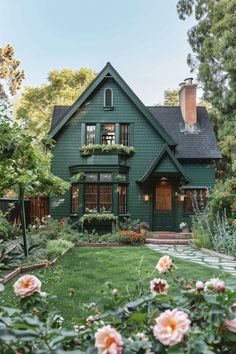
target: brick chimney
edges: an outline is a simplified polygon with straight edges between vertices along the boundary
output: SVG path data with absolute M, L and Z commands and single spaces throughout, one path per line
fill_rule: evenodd
M 182 114 L 185 124 L 185 131 L 190 132 L 195 132 L 197 128 L 197 115 L 196 96 L 197 84 L 193 84 L 193 78 L 187 78 L 180 84 L 179 97 L 181 110 Z

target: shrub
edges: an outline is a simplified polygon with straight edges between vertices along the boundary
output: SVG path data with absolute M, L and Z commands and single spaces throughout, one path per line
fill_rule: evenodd
M 134 231 L 126 230 L 124 230 L 119 233 L 119 241 L 122 243 L 127 243 L 133 245 L 139 245 L 144 243 L 145 241 L 145 237 L 141 234 Z
M 120 230 L 129 230 L 138 231 L 140 228 L 140 220 L 138 219 L 132 219 L 129 217 L 124 217 L 119 221 L 118 226 Z
M 52 240 L 48 242 L 47 247 L 47 251 L 48 255 L 50 258 L 54 258 L 59 256 L 63 253 L 62 252 L 69 248 L 72 248 L 73 246 L 73 244 L 71 242 L 61 239 L 57 240 Z
M 0 210 L 0 238 L 6 240 L 15 237 L 20 233 L 19 229 L 15 227 L 10 223 L 8 222 L 7 217 L 11 209 L 7 212 L 4 212 Z
M 119 233 L 115 232 L 114 233 L 110 233 L 102 235 L 99 239 L 99 242 L 114 243 L 118 243 L 119 241 Z

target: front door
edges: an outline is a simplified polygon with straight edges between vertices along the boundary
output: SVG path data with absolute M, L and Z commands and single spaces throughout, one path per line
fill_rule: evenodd
M 154 193 L 153 218 L 153 229 L 160 231 L 174 231 L 175 227 L 174 198 L 173 187 L 170 181 L 166 179 L 161 179 L 155 187 Z

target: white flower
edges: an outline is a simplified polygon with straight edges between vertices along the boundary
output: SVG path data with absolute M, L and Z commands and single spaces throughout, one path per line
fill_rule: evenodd
M 205 283 L 204 291 L 210 291 L 215 290 L 219 292 L 224 292 L 225 288 L 225 283 L 218 278 L 213 278 L 211 279 Z
M 39 293 L 41 297 L 46 298 L 48 295 L 49 294 L 45 292 L 41 292 Z
M 200 292 L 201 291 L 204 289 L 204 283 L 201 281 L 197 281 L 196 284 L 196 288 L 195 286 L 196 291 Z

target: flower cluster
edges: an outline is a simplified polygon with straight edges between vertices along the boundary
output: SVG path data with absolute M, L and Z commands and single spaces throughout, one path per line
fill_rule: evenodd
M 119 234 L 119 241 L 123 243 L 128 243 L 132 245 L 137 245 L 142 244 L 145 242 L 145 238 L 143 234 L 138 233 L 134 231 L 128 230 L 121 230 Z
M 196 283 L 195 290 L 198 292 L 202 291 L 209 292 L 215 291 L 218 292 L 224 292 L 225 290 L 225 283 L 221 280 L 218 278 L 213 278 L 208 281 L 205 282 L 205 283 L 201 281 L 197 281 Z

